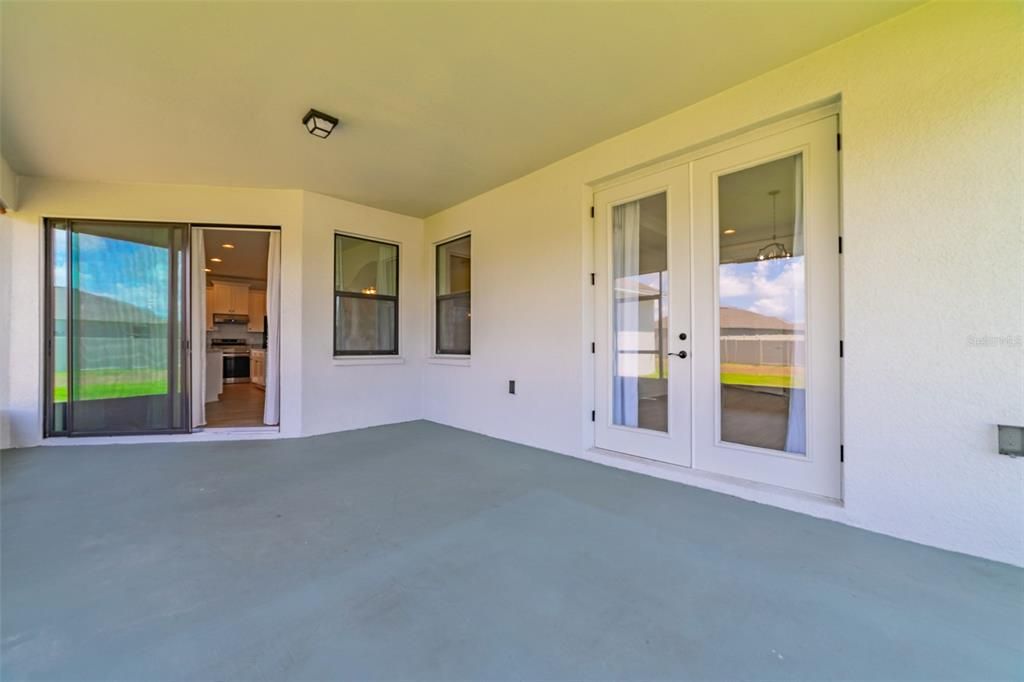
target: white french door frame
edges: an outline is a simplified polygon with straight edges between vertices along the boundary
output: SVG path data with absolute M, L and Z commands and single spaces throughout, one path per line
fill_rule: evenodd
M 680 166 L 642 177 L 595 194 L 595 259 L 603 275 L 595 282 L 595 386 L 599 397 L 595 405 L 595 442 L 599 447 L 684 466 L 690 466 L 691 420 L 679 417 L 688 415 L 692 397 L 689 359 L 671 355 L 683 351 L 689 356 L 691 335 L 690 284 L 690 180 L 688 166 Z M 668 300 L 669 316 L 666 347 L 657 349 L 668 367 L 667 390 L 667 431 L 663 431 L 614 424 L 613 413 L 611 339 L 615 333 L 612 306 L 614 302 L 612 216 L 613 207 L 662 194 L 666 195 L 666 260 L 668 275 Z M 679 338 L 680 333 L 687 335 L 685 341 Z
M 835 116 L 831 116 L 693 161 L 693 168 L 694 278 L 704 283 L 694 287 L 694 468 L 834 499 L 841 498 L 840 330 L 837 124 Z M 719 377 L 721 359 L 718 260 L 721 227 L 719 223 L 719 178 L 796 155 L 800 155 L 804 219 L 803 300 L 806 316 L 803 366 L 805 373 L 805 452 L 800 454 L 726 441 L 722 438 L 722 384 Z
M 687 456 L 689 462 L 603 447 L 598 438 L 600 424 L 599 411 L 609 409 L 600 375 L 602 363 L 607 367 L 607 357 L 601 355 L 599 326 L 607 323 L 607 313 L 602 314 L 601 306 L 608 298 L 601 291 L 601 272 L 610 274 L 610 263 L 601 262 L 599 254 L 600 239 L 608 238 L 598 230 L 597 203 L 594 197 L 600 192 L 628 185 L 673 168 L 686 167 L 688 175 L 693 164 L 701 159 L 825 119 L 833 119 L 837 136 L 840 132 L 840 104 L 836 102 L 803 111 L 756 127 L 751 126 L 736 134 L 702 146 L 694 146 L 679 154 L 586 184 L 582 194 L 595 209 L 584 223 L 584 244 L 590 255 L 584 260 L 585 269 L 598 272 L 595 287 L 589 287 L 584 299 L 588 305 L 583 321 L 594 325 L 595 350 L 591 362 L 585 363 L 584 387 L 594 398 L 595 413 L 584 418 L 591 428 L 583 446 L 593 448 L 600 458 L 603 450 L 635 457 L 637 461 L 650 460 L 675 466 L 680 470 L 708 474 L 744 485 L 752 484 L 841 503 L 842 497 L 842 468 L 839 452 L 829 454 L 836 459 L 833 484 L 815 490 L 801 489 L 776 481 L 769 481 L 731 472 L 713 471 L 704 467 L 698 449 L 695 415 L 692 411 Z M 833 430 L 837 448 L 842 442 L 842 364 L 837 361 L 834 396 L 836 416 Z M 835 268 L 835 321 L 837 338 L 842 339 L 843 306 L 842 301 L 842 263 L 838 256 Z M 835 224 L 836 238 L 842 235 L 841 210 L 840 164 L 837 157 L 835 167 Z M 688 277 L 693 278 L 696 255 L 694 244 L 696 227 L 691 213 Z M 693 408 L 698 399 L 696 381 L 697 367 L 693 367 L 687 403 Z M 690 305 L 689 320 L 677 320 L 696 334 L 696 309 Z M 692 280 L 689 287 L 695 305 L 698 294 Z M 787 459 L 799 456 L 772 452 L 770 456 Z M 651 474 L 664 476 L 656 466 L 648 470 Z M 778 159 L 787 156 L 784 151 L 770 156 Z M 719 433 L 716 414 L 715 433 Z M 691 212 L 693 198 L 691 185 Z M 719 390 L 716 385 L 715 400 Z

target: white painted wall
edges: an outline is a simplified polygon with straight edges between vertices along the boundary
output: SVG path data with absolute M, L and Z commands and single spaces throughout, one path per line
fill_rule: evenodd
M 10 210 L 15 210 L 18 204 L 17 189 L 17 177 L 5 159 L 0 155 L 0 204 L 6 207 Z
M 304 368 L 303 405 L 304 433 L 311 434 L 343 430 L 420 419 L 420 375 L 423 355 L 417 341 L 425 334 L 422 308 L 415 304 L 423 275 L 423 220 L 379 210 L 313 193 L 303 193 L 304 235 L 303 267 L 303 335 L 302 348 Z M 399 243 L 399 357 L 333 359 L 333 301 L 334 235 L 337 231 Z
M 0 325 L 5 325 L 5 321 L 11 321 L 13 236 L 11 219 L 8 215 L 0 214 Z M 11 334 L 0 331 L 0 449 L 11 447 L 9 413 L 5 408 L 10 402 L 10 372 L 9 374 Z M 2 136 L 0 136 L 0 203 L 12 209 L 16 207 L 16 195 L 17 179 L 3 155 Z M 2 34 L 3 10 L 0 6 L 0 34 Z M 2 58 L 0 58 L 0 81 L 2 81 Z
M 1022 5 L 1018 3 L 930 4 L 685 109 L 597 145 L 427 219 L 427 244 L 473 230 L 473 357 L 470 366 L 426 365 L 424 415 L 428 419 L 573 455 L 583 455 L 592 444 L 591 422 L 589 287 L 582 285 L 591 267 L 588 183 L 840 95 L 842 99 L 845 371 L 845 506 L 839 508 L 626 461 L 619 464 L 920 542 L 1024 565 L 1024 462 L 996 455 L 995 423 L 1024 424 L 1024 346 L 975 344 L 971 337 L 1024 335 L 1024 280 L 1022 232 Z M 517 379 L 518 396 L 507 395 L 506 381 Z
M 0 407 L 7 415 L 9 445 L 20 446 L 37 444 L 41 441 L 42 419 L 42 365 L 43 238 L 42 221 L 44 217 L 64 217 L 280 225 L 282 230 L 282 397 L 281 432 L 293 435 L 302 434 L 301 388 L 302 378 L 301 338 L 302 312 L 301 255 L 302 251 L 301 192 L 295 191 L 142 184 L 91 183 L 20 177 L 19 211 L 8 214 L 11 220 L 11 328 L 17 330 L 10 340 L 9 400 Z
M 2 136 L 0 136 L 0 204 L 12 210 L 17 207 L 17 177 L 5 158 Z M 0 53 L 0 92 L 2 92 L 2 77 L 3 73 L 2 62 L 2 53 Z M 3 12 L 4 7 L 0 6 L 0 34 L 2 34 Z M 0 111 L 0 129 L 2 129 L 2 111 Z M 5 226 L 1 223 L 0 228 Z
M 0 324 L 8 328 L 0 331 L 0 449 L 12 447 L 10 417 L 10 412 L 6 407 L 11 403 L 10 348 L 14 334 L 10 333 L 12 317 L 11 311 L 13 286 L 13 234 L 12 221 L 10 215 L 0 215 Z
M 1024 565 L 1024 465 L 996 454 L 994 423 L 1024 423 L 1024 347 L 1008 343 L 985 345 L 984 338 L 1024 335 L 1022 152 L 1021 4 L 956 4 L 934 3 L 580 153 L 422 221 L 304 192 L 201 187 L 109 184 L 22 179 L 19 211 L 0 219 L 0 307 L 0 319 L 13 333 L 0 334 L 0 446 L 37 444 L 41 429 L 41 216 L 281 224 L 284 241 L 282 430 L 285 435 L 320 433 L 416 418 L 425 418 L 576 456 L 585 456 L 592 442 L 590 262 L 592 257 L 587 183 L 701 145 L 821 101 L 842 97 L 845 336 L 845 507 L 835 507 L 624 458 L 616 464 L 934 545 Z M 336 362 L 331 356 L 332 234 L 336 229 L 402 243 L 401 363 Z M 473 358 L 468 362 L 430 360 L 433 243 L 467 231 L 473 234 Z M 518 395 L 507 395 L 507 379 L 517 379 Z
M 8 307 L 3 316 L 17 333 L 0 335 L 9 348 L 0 347 L 0 447 L 26 446 L 41 443 L 42 419 L 42 345 L 43 245 L 41 224 L 44 217 L 68 217 L 270 225 L 282 226 L 282 359 L 281 434 L 297 436 L 419 417 L 419 380 L 414 353 L 403 367 L 343 367 L 335 365 L 331 353 L 332 230 L 345 229 L 403 242 L 402 278 L 407 284 L 420 278 L 422 221 L 326 197 L 297 191 L 142 184 L 115 184 L 20 178 L 21 196 L 19 210 L 3 217 L 7 229 L 0 229 L 0 304 Z M 421 319 L 414 307 L 402 311 L 403 336 L 422 335 Z

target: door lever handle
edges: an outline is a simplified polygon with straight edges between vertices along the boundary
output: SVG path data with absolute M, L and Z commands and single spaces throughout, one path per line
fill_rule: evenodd
M 682 350 L 677 353 L 669 353 L 666 355 L 671 356 L 676 356 L 682 359 L 683 359 L 687 358 L 688 354 L 685 350 Z

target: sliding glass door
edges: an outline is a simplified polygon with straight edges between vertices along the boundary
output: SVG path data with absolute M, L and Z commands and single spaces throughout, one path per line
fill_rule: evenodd
M 188 229 L 186 225 L 74 220 L 48 220 L 47 225 L 47 368 L 46 435 L 101 435 L 188 431 L 187 274 Z

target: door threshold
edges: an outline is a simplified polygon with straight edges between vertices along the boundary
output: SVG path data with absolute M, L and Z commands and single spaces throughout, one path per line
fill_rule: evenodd
M 229 426 L 207 427 L 200 427 L 192 433 L 223 434 L 243 434 L 254 433 L 258 434 L 277 433 L 280 431 L 279 426 Z
M 276 426 L 265 426 L 261 427 L 229 427 L 205 429 L 198 429 L 190 433 L 110 436 L 84 436 L 68 437 L 64 436 L 44 438 L 41 445 L 48 446 L 68 446 L 174 443 L 184 443 L 206 441 L 271 439 L 281 437 L 280 428 Z
M 573 456 L 595 463 L 728 495 L 750 501 L 840 522 L 847 522 L 843 500 L 746 480 L 624 453 L 593 447 Z

